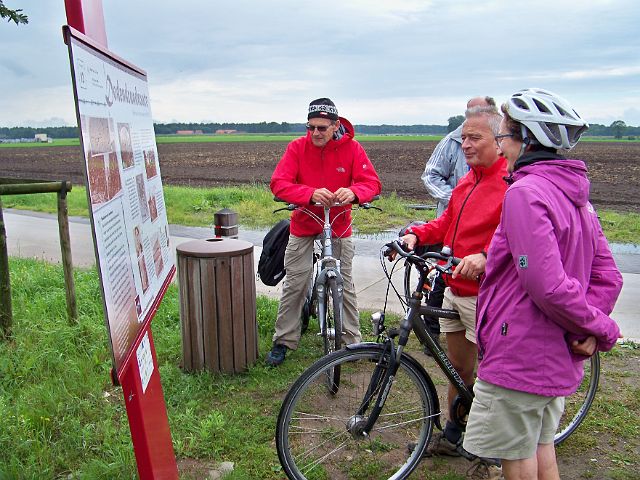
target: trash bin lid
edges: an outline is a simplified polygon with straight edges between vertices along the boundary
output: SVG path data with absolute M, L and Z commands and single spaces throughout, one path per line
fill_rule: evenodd
M 241 240 L 225 238 L 213 238 L 209 239 L 201 239 L 189 241 L 181 244 L 176 247 L 177 255 L 182 255 L 196 257 L 221 257 L 236 256 L 248 253 L 253 251 L 253 244 L 249 242 Z

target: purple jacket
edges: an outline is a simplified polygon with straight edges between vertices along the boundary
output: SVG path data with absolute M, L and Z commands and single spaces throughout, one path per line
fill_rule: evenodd
M 514 173 L 515 183 L 507 190 L 504 200 L 501 220 L 490 245 L 485 277 L 481 284 L 477 306 L 477 342 L 479 353 L 478 377 L 484 381 L 510 389 L 546 396 L 567 396 L 576 391 L 583 376 L 582 364 L 586 357 L 573 354 L 568 346 L 572 340 L 592 335 L 597 338 L 599 351 L 608 351 L 614 346 L 620 332 L 616 323 L 609 317 L 622 287 L 622 277 L 617 268 L 593 207 L 588 201 L 589 183 L 586 174 L 587 170 L 582 160 L 542 160 L 523 166 Z

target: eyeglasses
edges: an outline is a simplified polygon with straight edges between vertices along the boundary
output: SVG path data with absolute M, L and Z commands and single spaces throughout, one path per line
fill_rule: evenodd
M 327 131 L 329 127 L 333 126 L 332 125 L 324 126 L 317 126 L 311 125 L 307 123 L 306 126 L 307 130 L 313 132 L 314 130 L 318 130 L 321 133 L 323 133 Z
M 512 133 L 508 134 L 501 134 L 497 135 L 494 137 L 497 145 L 500 146 L 501 142 L 504 138 L 510 138 L 514 137 L 514 134 Z

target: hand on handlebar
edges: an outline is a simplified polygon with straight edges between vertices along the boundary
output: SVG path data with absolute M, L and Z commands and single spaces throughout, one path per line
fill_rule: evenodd
M 335 201 L 342 204 L 347 204 L 352 203 L 357 198 L 351 189 L 344 187 L 342 187 L 335 191 Z
M 325 188 L 319 188 L 314 191 L 311 198 L 311 203 L 318 203 L 328 208 L 334 205 L 336 201 L 336 197 L 334 193 L 329 190 Z
M 400 239 L 396 240 L 402 245 L 403 250 L 408 252 L 413 251 L 417 243 L 417 237 L 413 234 L 409 234 L 398 238 Z M 397 255 L 397 253 L 395 250 L 389 249 L 387 254 L 385 251 L 385 257 L 386 255 L 389 261 L 393 261 Z
M 481 253 L 466 256 L 462 259 L 453 272 L 452 276 L 453 280 L 459 276 L 465 279 L 479 281 L 481 275 L 484 273 L 486 264 L 486 257 Z

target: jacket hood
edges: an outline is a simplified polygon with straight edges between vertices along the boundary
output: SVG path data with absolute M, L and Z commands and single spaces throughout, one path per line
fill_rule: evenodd
M 587 177 L 587 169 L 584 163 L 580 160 L 558 159 L 547 159 L 525 165 L 515 171 L 513 175 L 515 182 L 528 175 L 536 175 L 541 177 L 552 183 L 560 189 L 569 199 L 576 206 L 585 206 L 589 200 L 589 191 L 590 183 Z

